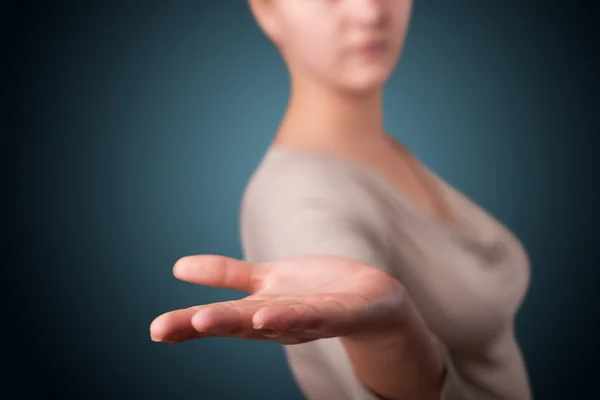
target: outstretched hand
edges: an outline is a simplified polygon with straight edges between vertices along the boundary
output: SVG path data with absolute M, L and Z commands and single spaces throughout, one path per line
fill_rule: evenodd
M 211 255 L 199 255 L 181 258 L 174 266 L 174 274 L 178 279 L 205 286 L 227 288 L 251 293 L 243 299 L 203 305 L 172 311 L 159 316 L 150 324 L 151 337 L 154 341 L 175 343 L 206 337 L 232 337 L 254 340 L 270 340 L 285 344 L 295 344 L 325 338 L 384 332 L 401 324 L 403 320 L 406 292 L 400 283 L 382 271 L 362 263 L 343 258 L 328 256 L 312 256 L 262 263 L 250 263 L 223 256 Z

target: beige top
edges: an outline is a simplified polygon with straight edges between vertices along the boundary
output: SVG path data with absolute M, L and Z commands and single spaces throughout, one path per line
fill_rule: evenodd
M 443 345 L 448 374 L 444 392 L 444 400 L 518 400 L 531 398 L 527 374 L 520 350 L 514 335 L 514 317 L 527 291 L 530 275 L 527 255 L 517 238 L 503 225 L 427 168 L 422 166 L 438 185 L 453 214 L 460 220 L 457 229 L 439 222 L 410 200 L 397 186 L 363 165 L 346 159 L 307 151 L 275 146 L 270 148 L 248 183 L 241 206 L 241 233 L 244 256 L 247 261 L 267 261 L 307 255 L 335 255 L 353 258 L 384 270 L 404 284 L 432 331 Z M 333 338 L 284 347 L 293 375 L 305 395 L 312 400 L 338 400 L 378 399 L 356 379 L 339 339 Z M 476 345 L 492 338 L 495 344 L 486 356 L 474 351 Z

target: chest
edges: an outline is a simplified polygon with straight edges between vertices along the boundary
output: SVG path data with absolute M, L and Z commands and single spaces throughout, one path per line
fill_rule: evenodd
M 388 218 L 389 246 L 389 265 L 393 274 L 405 285 L 431 329 L 451 349 L 470 347 L 479 342 L 483 345 L 491 340 L 512 320 L 524 297 L 529 281 L 529 261 L 524 249 L 518 239 L 504 226 L 490 215 L 457 192 L 445 192 L 447 206 L 459 224 L 454 227 L 444 225 L 433 219 L 426 218 L 405 205 L 392 202 L 395 206 L 388 210 Z
M 399 195 L 412 207 L 416 208 L 421 212 L 436 220 L 453 223 L 453 216 L 440 187 L 434 178 L 418 160 L 408 153 L 403 153 L 391 146 L 387 146 L 376 152 L 365 152 L 358 157 L 361 165 L 365 166 L 370 175 L 385 187 L 394 191 L 391 195 Z

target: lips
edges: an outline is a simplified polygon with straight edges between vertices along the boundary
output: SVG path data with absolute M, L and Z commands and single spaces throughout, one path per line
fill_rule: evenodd
M 358 53 L 364 56 L 374 56 L 383 53 L 386 48 L 386 42 L 382 40 L 376 41 L 370 41 L 361 45 L 357 49 Z

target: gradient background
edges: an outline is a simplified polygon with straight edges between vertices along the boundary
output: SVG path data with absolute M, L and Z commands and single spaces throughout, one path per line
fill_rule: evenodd
M 269 399 L 301 399 L 278 344 L 212 338 L 173 346 L 150 342 L 149 323 L 159 314 L 177 308 L 240 297 L 242 293 L 199 287 L 175 280 L 170 268 L 180 256 L 206 252 L 242 257 L 238 232 L 239 203 L 246 181 L 268 145 L 286 105 L 289 81 L 280 58 L 253 22 L 245 1 L 147 1 L 117 2 L 22 2 L 4 6 L 2 21 L 9 44 L 3 125 L 11 135 L 3 136 L 9 191 L 7 284 L 9 324 L 3 330 L 5 353 L 13 356 L 7 378 L 25 380 L 16 386 L 21 395 L 41 391 L 44 398 Z M 593 134 L 599 132 L 594 96 L 598 95 L 598 13 L 589 2 L 538 3 L 533 1 L 417 1 L 404 55 L 386 93 L 386 127 L 434 170 L 493 213 L 517 233 L 529 251 L 533 267 L 531 290 L 518 317 L 518 332 L 537 399 L 581 399 L 592 393 L 592 380 L 598 376 L 598 312 L 593 308 L 599 280 L 595 200 L 598 180 Z

